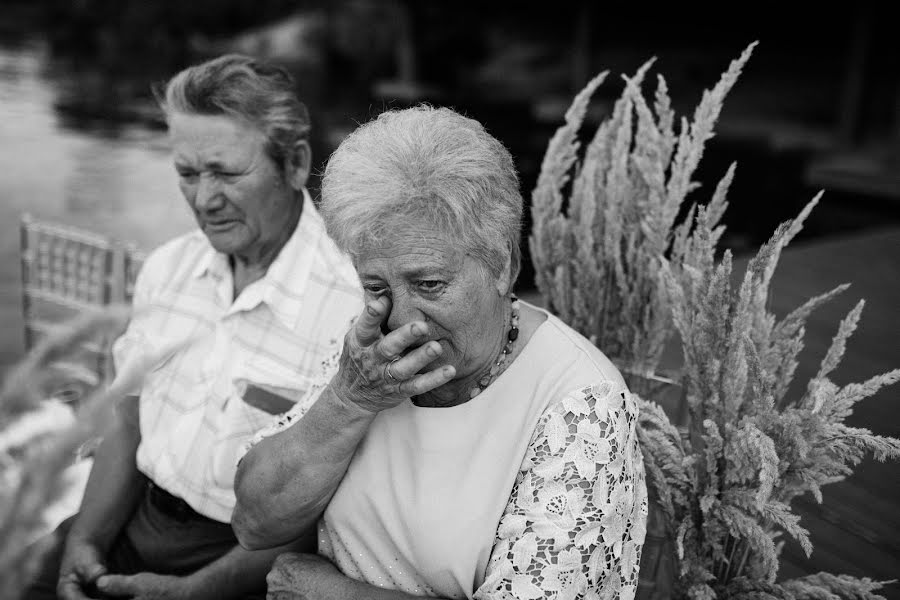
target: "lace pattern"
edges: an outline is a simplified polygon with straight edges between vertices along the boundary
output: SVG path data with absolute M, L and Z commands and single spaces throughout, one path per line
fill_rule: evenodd
M 525 457 L 499 527 L 484 582 L 473 596 L 478 600 L 534 600 L 542 597 L 563 600 L 633 599 L 636 593 L 641 550 L 646 531 L 647 498 L 642 457 L 636 437 L 637 405 L 625 388 L 607 381 L 575 391 L 548 409 L 542 416 Z

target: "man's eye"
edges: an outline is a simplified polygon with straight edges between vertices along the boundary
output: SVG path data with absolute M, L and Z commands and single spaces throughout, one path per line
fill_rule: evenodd
M 183 179 L 191 179 L 196 177 L 197 173 L 193 171 L 183 170 L 178 170 L 178 176 Z
M 427 292 L 435 292 L 441 290 L 445 284 L 443 281 L 437 280 L 422 280 L 417 283 L 420 290 Z

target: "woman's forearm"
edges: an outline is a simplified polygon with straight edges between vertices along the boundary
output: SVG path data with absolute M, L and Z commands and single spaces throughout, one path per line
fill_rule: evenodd
M 238 466 L 235 482 L 236 506 L 231 523 L 241 545 L 248 549 L 263 549 L 287 543 L 314 525 L 337 488 L 360 441 L 376 414 L 344 401 L 328 386 L 307 413 L 289 428 L 260 442 L 251 449 Z

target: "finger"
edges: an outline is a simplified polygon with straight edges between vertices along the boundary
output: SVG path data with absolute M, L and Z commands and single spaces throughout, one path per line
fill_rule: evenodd
M 389 365 L 390 373 L 397 380 L 405 380 L 413 377 L 442 354 L 443 349 L 440 343 L 436 341 L 431 341 L 413 350 L 399 360 Z
M 381 336 L 381 325 L 383 321 L 387 319 L 391 309 L 391 301 L 389 297 L 385 295 L 369 301 L 366 305 L 354 328 L 357 340 L 362 346 L 369 346 L 378 340 Z
M 128 595 L 136 593 L 136 586 L 134 585 L 133 576 L 113 575 L 104 575 L 97 580 L 96 584 L 98 589 L 105 594 L 118 595 Z
M 382 339 L 376 346 L 376 350 L 386 358 L 390 359 L 399 355 L 408 349 L 412 345 L 421 343 L 428 333 L 428 328 L 427 324 L 421 321 L 412 321 L 391 332 Z M 396 369 L 391 371 L 396 373 Z
M 423 394 L 447 383 L 452 380 L 456 373 L 454 366 L 447 365 L 431 371 L 426 372 L 411 379 L 401 382 L 398 387 L 399 391 L 406 396 L 415 396 Z
M 98 578 L 106 574 L 107 570 L 103 564 L 96 562 L 88 562 L 90 563 L 74 565 L 73 569 L 83 582 L 95 583 Z
M 82 590 L 80 582 L 70 576 L 60 581 L 57 587 L 57 595 L 62 600 L 89 600 L 89 598 Z

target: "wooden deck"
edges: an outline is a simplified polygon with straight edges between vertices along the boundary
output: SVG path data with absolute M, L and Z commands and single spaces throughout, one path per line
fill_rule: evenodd
M 894 227 L 831 240 L 796 245 L 785 250 L 773 280 L 771 307 L 779 314 L 784 314 L 812 296 L 828 290 L 841 283 L 851 283 L 851 288 L 812 315 L 808 323 L 806 344 L 791 393 L 798 394 L 817 370 L 840 321 L 860 298 L 866 300 L 859 327 L 849 342 L 841 365 L 832 376 L 838 385 L 862 381 L 900 365 L 900 228 Z M 785 577 L 821 571 L 884 579 L 900 578 L 900 463 L 879 463 L 870 458 L 863 462 L 848 480 L 823 488 L 824 501 L 820 506 L 811 498 L 799 499 L 797 506 L 802 516 L 802 524 L 810 530 L 814 546 L 814 554 L 807 560 L 797 545 L 786 546 L 781 576 Z M 877 434 L 900 437 L 900 386 L 894 385 L 861 402 L 848 422 L 852 426 L 868 428 Z M 894 583 L 883 593 L 887 598 L 900 599 L 900 585 Z

